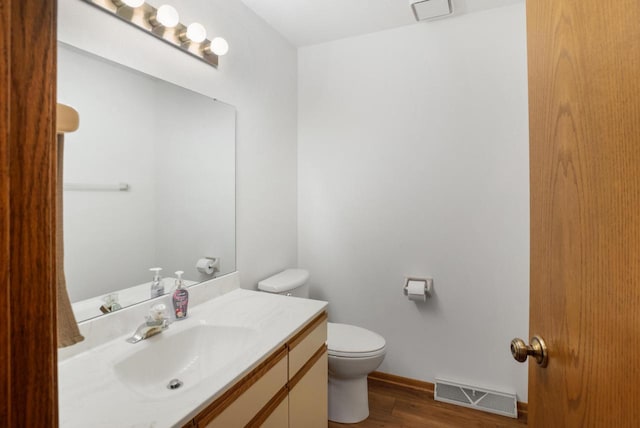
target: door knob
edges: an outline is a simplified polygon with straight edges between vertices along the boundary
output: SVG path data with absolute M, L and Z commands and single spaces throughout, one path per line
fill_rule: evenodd
M 531 344 L 527 345 L 522 339 L 518 338 L 513 339 L 510 346 L 512 355 L 517 362 L 525 362 L 529 356 L 533 356 L 540 367 L 546 367 L 548 363 L 548 350 L 544 340 L 539 336 L 535 335 L 530 340 Z

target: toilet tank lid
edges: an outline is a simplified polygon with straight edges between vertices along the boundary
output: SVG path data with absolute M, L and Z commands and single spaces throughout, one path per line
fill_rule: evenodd
M 263 280 L 258 283 L 258 288 L 263 291 L 274 293 L 279 293 L 291 290 L 305 284 L 309 278 L 309 271 L 302 269 L 287 269 L 275 275 Z

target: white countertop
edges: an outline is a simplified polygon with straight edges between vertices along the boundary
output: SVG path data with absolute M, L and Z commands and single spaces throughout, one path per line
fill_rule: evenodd
M 191 419 L 278 348 L 284 344 L 285 340 L 328 307 L 326 302 L 271 294 L 241 289 L 237 289 L 191 308 L 188 319 L 173 323 L 165 332 L 136 344 L 127 343 L 125 339 L 130 336 L 137 326 L 132 324 L 130 333 L 61 361 L 58 374 L 59 390 L 60 427 L 80 427 L 165 427 L 180 426 Z M 114 369 L 115 364 L 134 353 L 188 329 L 200 325 L 231 326 L 251 328 L 258 331 L 247 346 L 224 370 L 195 385 L 187 385 L 174 391 L 162 390 L 157 397 L 150 397 L 137 392 L 118 379 Z

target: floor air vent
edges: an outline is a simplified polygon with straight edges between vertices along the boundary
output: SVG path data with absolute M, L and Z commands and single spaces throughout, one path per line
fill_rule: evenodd
M 484 389 L 436 378 L 435 389 L 435 400 L 463 406 L 511 417 L 517 419 L 517 404 L 516 395 Z

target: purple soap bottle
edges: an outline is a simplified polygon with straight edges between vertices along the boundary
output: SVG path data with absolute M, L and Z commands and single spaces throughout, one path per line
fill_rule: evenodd
M 188 290 L 184 286 L 182 278 L 183 271 L 176 271 L 175 273 L 177 277 L 175 284 L 176 284 L 176 289 L 173 294 L 172 300 L 173 304 L 174 312 L 176 320 L 186 319 L 187 314 L 189 299 L 189 295 Z

